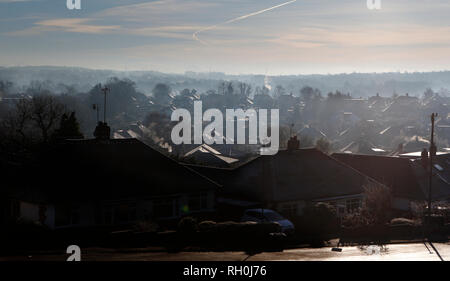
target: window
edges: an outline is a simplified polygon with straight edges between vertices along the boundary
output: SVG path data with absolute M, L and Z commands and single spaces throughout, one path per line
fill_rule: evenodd
M 190 196 L 189 197 L 188 201 L 189 211 L 197 211 L 207 209 L 207 193 L 200 193 L 198 194 L 194 194 Z
M 264 218 L 263 214 L 263 210 L 260 211 L 262 212 L 256 211 L 249 211 L 245 213 L 245 215 L 250 217 L 255 218 L 259 220 L 263 220 Z
M 174 200 L 172 199 L 161 199 L 153 201 L 153 215 L 157 218 L 166 218 L 175 216 L 174 211 Z
M 327 203 L 334 207 L 338 216 L 342 215 L 346 213 L 347 206 L 342 204 L 344 203 L 341 201 L 331 201 Z M 344 201 L 345 203 L 347 202 L 345 201 Z
M 358 210 L 361 206 L 361 200 L 358 198 L 354 199 L 350 199 L 346 201 L 346 208 L 348 213 L 354 212 L 354 211 Z
M 131 222 L 135 220 L 136 220 L 136 204 L 120 204 L 122 205 L 115 206 L 114 209 L 114 222 L 117 223 L 122 223 Z
M 135 221 L 137 217 L 136 214 L 136 204 L 134 203 L 123 203 L 123 204 L 104 206 L 103 211 L 103 222 L 106 224 L 117 224 L 131 222 Z
M 264 217 L 268 220 L 271 221 L 279 221 L 285 219 L 282 216 L 277 213 L 273 212 L 268 212 L 264 213 Z
M 71 225 L 75 225 L 80 223 L 80 208 L 78 207 L 56 207 L 55 210 L 55 225 L 58 226 Z

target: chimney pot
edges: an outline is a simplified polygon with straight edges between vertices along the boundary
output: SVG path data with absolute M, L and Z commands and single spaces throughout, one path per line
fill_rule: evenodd
M 422 151 L 421 156 L 421 162 L 424 169 L 426 170 L 428 166 L 428 152 L 426 148 L 425 147 Z
M 287 147 L 289 151 L 296 150 L 298 150 L 300 145 L 300 141 L 298 140 L 296 135 L 293 136 L 288 140 Z

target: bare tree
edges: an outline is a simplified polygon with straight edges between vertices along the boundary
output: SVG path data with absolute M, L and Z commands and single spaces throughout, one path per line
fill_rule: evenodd
M 278 98 L 283 95 L 284 95 L 286 91 L 285 90 L 283 86 L 279 85 L 277 85 L 275 89 L 275 92 L 274 93 L 276 98 Z
M 241 82 L 238 84 L 238 88 L 239 90 L 241 95 L 244 96 L 249 97 L 251 93 L 251 89 L 252 91 L 251 85 L 248 84 L 243 82 Z
M 57 122 L 61 117 L 64 112 L 64 108 L 62 104 L 57 101 L 53 96 L 49 95 L 36 95 L 31 99 L 32 106 L 32 110 L 31 119 L 35 122 L 36 126 L 40 129 L 42 137 L 44 142 L 48 141 L 50 134 L 57 124 Z
M 2 123 L 2 129 L 6 131 L 6 135 L 11 141 L 24 144 L 29 142 L 33 142 L 36 138 L 35 135 L 39 135 L 42 142 L 47 142 L 55 128 L 56 128 L 61 117 L 64 112 L 64 107 L 54 96 L 42 94 L 44 95 L 36 95 L 29 99 L 22 99 L 18 100 L 13 111 L 11 111 Z
M 218 94 L 220 94 L 224 95 L 225 93 L 227 84 L 226 83 L 228 82 L 223 81 L 219 83 L 218 88 Z
M 20 99 L 16 104 L 16 110 L 14 115 L 10 115 L 6 122 L 8 122 L 10 127 L 14 128 L 14 132 L 20 135 L 22 140 L 24 141 L 27 137 L 26 133 L 27 129 L 30 125 L 30 123 L 32 112 L 31 102 L 28 100 L 24 99 Z
M 362 212 L 362 214 L 367 217 L 369 221 L 375 224 L 382 224 L 388 222 L 390 217 L 391 205 L 392 197 L 391 192 L 389 188 L 381 184 L 373 182 L 368 182 L 363 186 L 365 191 L 364 194 L 364 202 Z
M 234 89 L 233 84 L 232 82 L 227 82 L 226 90 L 226 94 L 228 95 L 232 95 L 234 93 Z

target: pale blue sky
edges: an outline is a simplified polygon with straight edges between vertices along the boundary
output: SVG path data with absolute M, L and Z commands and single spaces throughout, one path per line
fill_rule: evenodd
M 272 10 L 226 24 L 229 20 L 284 3 L 289 0 L 158 0 L 152 1 L 130 0 L 82 0 L 82 10 L 67 10 L 65 0 L 0 0 L 0 66 L 32 65 L 54 65 L 127 70 L 156 70 L 165 72 L 204 71 L 220 71 L 230 73 L 293 74 L 354 72 L 415 71 L 450 70 L 450 0 L 382 0 L 382 9 L 375 11 L 367 9 L 366 0 L 298 0 Z M 198 40 L 192 37 L 193 33 L 200 30 Z

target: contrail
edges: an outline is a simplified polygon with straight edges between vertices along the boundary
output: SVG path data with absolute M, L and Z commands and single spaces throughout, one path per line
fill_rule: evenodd
M 214 29 L 221 25 L 228 24 L 248 18 L 257 15 L 261 14 L 266 12 L 292 3 L 298 1 L 296 0 L 292 0 L 287 2 L 271 7 L 258 11 L 249 14 L 234 18 L 219 24 L 211 26 L 206 27 L 197 31 L 192 34 L 193 39 L 203 44 L 208 45 L 208 43 L 198 38 L 198 34 L 205 31 Z

